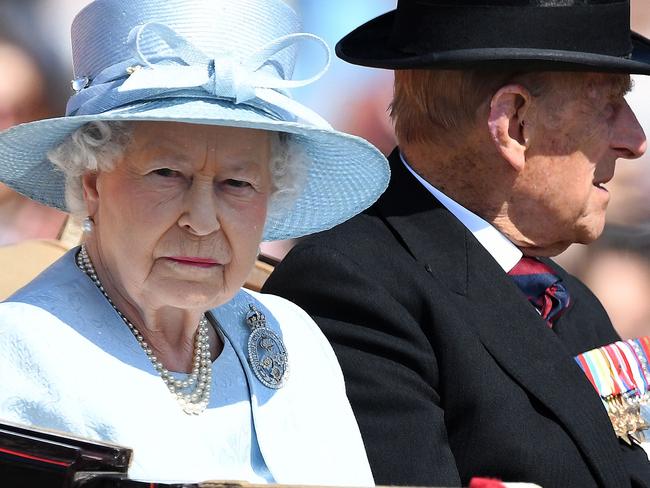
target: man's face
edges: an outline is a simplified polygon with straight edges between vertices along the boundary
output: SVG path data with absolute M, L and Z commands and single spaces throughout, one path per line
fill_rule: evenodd
M 610 196 L 605 186 L 614 175 L 617 158 L 633 159 L 640 157 L 646 150 L 645 134 L 623 96 L 630 88 L 629 75 L 586 73 L 549 75 L 552 80 L 543 94 L 534 99 L 529 122 L 534 124 L 523 131 L 530 136 L 525 167 L 515 182 L 513 200 L 510 204 L 510 217 L 523 239 L 516 244 L 528 249 L 530 254 L 553 255 L 561 252 L 572 243 L 589 243 L 600 235 L 604 227 L 606 210 Z

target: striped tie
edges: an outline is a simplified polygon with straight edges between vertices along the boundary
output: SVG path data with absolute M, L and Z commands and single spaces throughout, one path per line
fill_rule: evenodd
M 524 256 L 509 273 L 513 280 L 526 296 L 531 304 L 536 308 L 549 327 L 553 325 L 570 304 L 570 296 L 561 279 L 555 275 L 550 267 L 534 258 Z

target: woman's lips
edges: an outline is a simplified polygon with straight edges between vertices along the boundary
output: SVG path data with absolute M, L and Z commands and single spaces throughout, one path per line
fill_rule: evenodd
M 221 265 L 218 261 L 208 258 L 193 257 L 177 256 L 171 256 L 166 258 L 168 259 L 184 265 L 205 268 L 215 267 Z

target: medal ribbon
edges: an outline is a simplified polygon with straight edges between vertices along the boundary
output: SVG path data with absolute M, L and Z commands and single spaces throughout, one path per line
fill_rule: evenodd
M 629 374 L 627 366 L 623 357 L 618 349 L 617 343 L 607 345 L 602 348 L 610 364 L 610 371 L 617 387 L 618 392 L 625 394 L 638 391 L 636 384 L 632 380 Z
M 646 412 L 650 406 L 650 372 L 648 368 L 650 355 L 650 336 L 637 339 L 616 342 L 581 354 L 575 357 L 577 363 L 601 398 L 617 436 L 629 443 L 633 440 L 637 442 L 644 442 L 645 433 L 650 427 Z
M 633 382 L 638 389 L 640 395 L 646 394 L 648 390 L 648 382 L 643 372 L 639 359 L 636 355 L 632 346 L 628 341 L 621 341 L 618 347 L 624 359 Z

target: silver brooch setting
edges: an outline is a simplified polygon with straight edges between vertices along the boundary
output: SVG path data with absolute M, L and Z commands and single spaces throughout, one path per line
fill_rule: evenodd
M 246 316 L 246 322 L 252 330 L 248 340 L 248 359 L 253 372 L 259 381 L 268 388 L 277 389 L 284 387 L 288 377 L 288 357 L 286 349 L 280 337 L 267 326 L 265 315 L 250 303 L 249 310 Z

